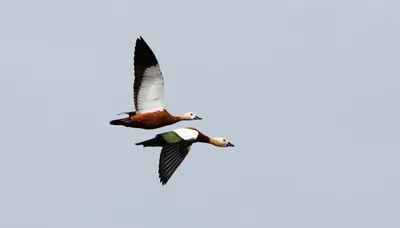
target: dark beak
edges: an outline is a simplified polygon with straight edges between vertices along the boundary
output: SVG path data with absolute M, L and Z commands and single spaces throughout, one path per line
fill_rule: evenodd
M 197 116 L 193 119 L 196 120 L 202 120 L 202 118 Z
M 234 144 L 233 144 L 229 142 L 228 141 L 227 147 L 234 147 Z

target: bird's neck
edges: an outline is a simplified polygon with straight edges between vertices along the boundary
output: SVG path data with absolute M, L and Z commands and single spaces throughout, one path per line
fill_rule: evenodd
M 168 124 L 173 124 L 178 122 L 182 120 L 179 116 L 172 116 L 172 115 L 168 117 L 166 122 L 170 123 Z
M 199 132 L 199 134 L 196 140 L 198 142 L 207 143 L 212 144 L 211 142 L 211 138 Z
M 165 124 L 166 123 L 168 125 L 176 123 L 182 120 L 181 119 L 179 116 L 175 116 L 171 115 L 168 111 L 164 110 L 163 111 L 162 118 Z

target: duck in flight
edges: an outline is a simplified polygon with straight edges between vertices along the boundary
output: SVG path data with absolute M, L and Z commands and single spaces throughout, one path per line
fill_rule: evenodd
M 215 138 L 209 137 L 194 128 L 182 128 L 163 133 L 157 135 L 152 139 L 137 143 L 134 145 L 143 145 L 143 147 L 162 147 L 162 148 L 159 160 L 159 176 L 161 184 L 165 185 L 183 161 L 189 152 L 193 143 L 199 142 L 211 144 L 218 147 L 234 147 L 234 145 L 224 138 Z
M 121 125 L 127 127 L 147 129 L 153 129 L 162 127 L 176 123 L 185 120 L 200 120 L 202 119 L 192 112 L 187 112 L 179 116 L 173 116 L 164 108 L 164 99 L 163 95 L 164 91 L 164 79 L 158 62 L 154 53 L 142 37 L 141 37 L 136 40 L 134 55 L 134 73 L 133 94 L 135 110 L 136 111 L 119 113 L 130 115 L 127 117 L 110 121 L 110 125 Z

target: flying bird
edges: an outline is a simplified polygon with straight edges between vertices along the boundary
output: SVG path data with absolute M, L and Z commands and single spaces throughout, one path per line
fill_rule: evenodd
M 143 147 L 162 147 L 162 148 L 159 160 L 159 176 L 161 184 L 165 185 L 183 161 L 189 152 L 193 143 L 199 142 L 211 144 L 218 147 L 234 147 L 234 145 L 224 138 L 217 138 L 209 137 L 205 135 L 198 130 L 194 128 L 180 128 L 175 130 L 163 133 L 157 135 L 153 138 L 142 142 L 137 143 L 134 145 L 143 145 Z
M 201 120 L 201 118 L 192 112 L 187 112 L 179 116 L 173 116 L 167 111 L 164 105 L 164 78 L 160 68 L 160 66 L 156 57 L 151 49 L 142 37 L 141 37 L 136 40 L 134 55 L 134 73 L 133 96 L 135 111 L 125 112 L 118 114 L 127 114 L 129 117 L 110 121 L 110 125 L 121 125 L 126 127 L 148 129 L 155 129 L 176 123 L 185 120 Z

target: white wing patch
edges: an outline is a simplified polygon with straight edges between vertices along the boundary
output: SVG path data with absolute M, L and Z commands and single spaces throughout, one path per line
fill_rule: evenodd
M 137 100 L 138 104 L 138 108 L 137 112 L 140 114 L 158 111 L 164 109 L 164 100 L 163 96 L 164 84 L 164 79 L 160 69 L 159 64 L 155 66 L 150 67 L 145 70 L 138 94 Z
M 199 134 L 199 132 L 192 129 L 182 128 L 174 130 L 175 133 L 179 135 L 182 139 L 186 141 L 192 139 L 197 139 L 197 138 Z

